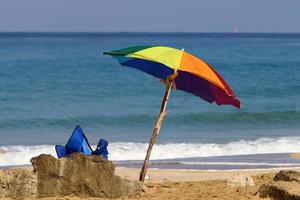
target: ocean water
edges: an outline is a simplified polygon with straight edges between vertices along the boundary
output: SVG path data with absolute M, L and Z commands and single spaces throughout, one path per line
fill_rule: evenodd
M 102 52 L 135 45 L 166 45 L 185 50 L 207 61 L 223 76 L 241 102 L 241 110 L 230 106 L 219 106 L 205 102 L 198 97 L 179 91 L 172 91 L 168 106 L 168 112 L 152 155 L 152 160 L 189 159 L 204 162 L 203 159 L 224 157 L 229 156 L 228 163 L 232 163 L 231 157 L 236 156 L 243 159 L 243 155 L 269 154 L 270 162 L 281 153 L 300 152 L 300 34 L 263 34 L 167 33 L 6 33 L 0 33 L 0 166 L 29 164 L 30 158 L 41 153 L 50 153 L 55 155 L 54 144 L 65 144 L 76 125 L 81 125 L 91 144 L 95 145 L 101 137 L 109 141 L 110 158 L 114 161 L 138 163 L 144 158 L 149 139 L 160 108 L 160 104 L 164 93 L 164 86 L 155 78 L 134 69 L 120 66 L 112 57 L 102 55 Z M 250 157 L 247 163 L 265 164 Z M 290 160 L 276 159 L 277 163 L 289 164 Z M 221 163 L 226 163 L 226 158 Z

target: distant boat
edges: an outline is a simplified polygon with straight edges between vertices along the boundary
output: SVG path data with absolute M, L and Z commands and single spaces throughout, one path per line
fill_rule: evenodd
M 239 33 L 240 32 L 239 28 L 235 28 L 234 31 L 234 33 Z

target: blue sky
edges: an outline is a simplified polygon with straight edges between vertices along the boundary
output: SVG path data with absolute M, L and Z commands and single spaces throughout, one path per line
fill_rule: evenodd
M 231 32 L 238 27 L 241 32 L 300 32 L 300 0 L 195 0 L 105 0 L 51 0 L 47 1 L 43 0 L 0 0 L 0 31 L 80 31 L 88 32 L 92 31 L 103 32 L 124 32 L 131 31 L 154 32 Z

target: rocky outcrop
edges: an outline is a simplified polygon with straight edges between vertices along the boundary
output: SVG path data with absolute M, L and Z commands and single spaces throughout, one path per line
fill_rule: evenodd
M 300 172 L 288 170 L 283 170 L 276 174 L 274 178 L 270 183 L 264 184 L 259 188 L 260 197 L 264 198 L 269 197 L 272 199 L 277 200 L 300 200 Z
M 37 175 L 37 196 L 40 197 L 63 196 L 68 196 L 68 195 L 84 197 L 100 197 L 117 198 L 123 196 L 132 194 L 142 190 L 142 186 L 140 182 L 131 182 L 127 180 L 124 180 L 114 174 L 115 168 L 111 161 L 108 161 L 97 155 L 86 156 L 79 153 L 73 153 L 69 157 L 57 159 L 50 155 L 42 155 L 32 158 L 31 162 L 34 168 L 34 171 Z
M 238 174 L 238 173 L 233 175 L 228 179 L 227 180 L 227 185 L 233 187 L 240 187 L 253 186 L 255 185 L 253 180 L 251 176 L 247 174 Z
M 100 197 L 115 198 L 132 195 L 143 190 L 141 183 L 122 179 L 114 174 L 115 168 L 112 162 L 104 159 L 101 157 L 96 155 L 86 156 L 75 152 L 68 157 L 58 159 L 50 155 L 42 155 L 32 158 L 31 160 L 34 170 L 30 169 L 16 169 L 0 170 L 0 198 L 15 198 L 17 199 L 43 197 L 73 196 L 84 197 Z
M 16 169 L 5 170 L 1 170 L 0 173 L 0 198 L 8 197 L 21 199 L 27 197 L 33 196 L 36 194 L 37 190 L 37 178 L 35 174 L 29 169 L 20 169 L 16 168 Z
M 295 171 L 291 170 L 283 170 L 281 171 L 275 175 L 274 179 L 272 180 L 277 181 L 286 181 L 288 182 L 295 181 L 299 183 L 300 183 L 300 172 Z

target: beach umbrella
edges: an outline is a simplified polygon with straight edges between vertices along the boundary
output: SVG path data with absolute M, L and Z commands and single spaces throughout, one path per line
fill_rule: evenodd
M 240 103 L 230 88 L 221 76 L 207 63 L 203 60 L 182 50 L 177 49 L 165 46 L 137 46 L 102 53 L 105 55 L 109 55 L 117 59 L 120 64 L 124 66 L 132 67 L 152 75 L 158 78 L 166 84 L 165 94 L 163 98 L 159 115 L 150 140 L 149 145 L 141 172 L 139 180 L 144 182 L 145 177 L 152 148 L 159 133 L 162 122 L 166 114 L 166 108 L 171 89 L 173 88 L 178 90 L 182 90 L 200 97 L 204 100 L 211 103 L 215 102 L 216 104 L 221 105 L 223 104 L 232 105 L 237 108 L 240 108 Z

